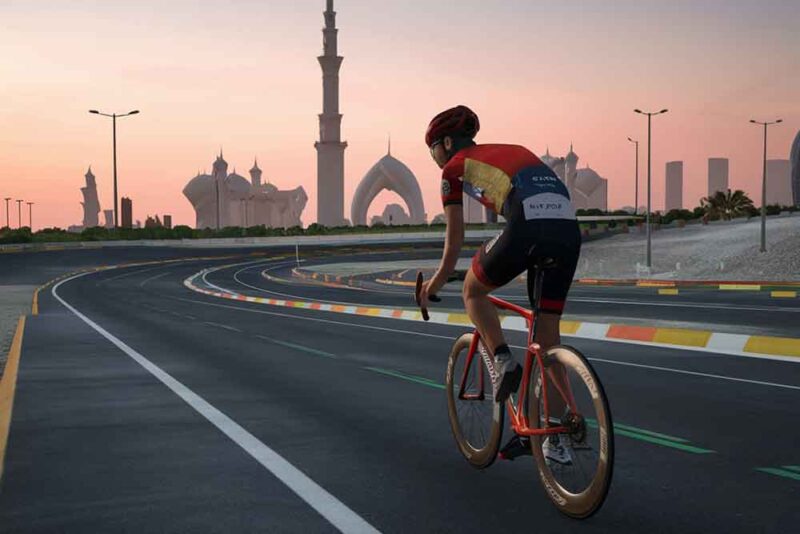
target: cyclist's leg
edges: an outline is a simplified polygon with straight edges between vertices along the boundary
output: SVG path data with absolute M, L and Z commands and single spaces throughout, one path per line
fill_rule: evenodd
M 579 228 L 576 221 L 553 221 L 549 223 L 552 231 L 546 232 L 550 239 L 555 238 L 575 252 L 573 256 L 561 258 L 557 268 L 546 272 L 544 276 L 539 313 L 537 317 L 537 329 L 535 341 L 540 345 L 543 351 L 561 343 L 560 330 L 560 324 L 561 316 L 578 262 L 581 241 Z M 562 416 L 566 409 L 566 403 L 562 395 L 554 391 L 548 397 L 551 415 L 557 417 Z M 564 379 L 566 372 L 562 365 L 557 363 L 551 368 L 553 377 L 564 388 Z
M 484 243 L 474 255 L 471 266 L 464 283 L 462 295 L 467 314 L 485 341 L 485 345 L 493 355 L 497 347 L 505 344 L 497 310 L 488 298 L 489 293 L 495 289 L 504 285 L 523 272 L 527 266 L 526 249 L 519 244 L 520 239 L 508 225 L 498 236 Z
M 484 341 L 484 345 L 493 354 L 496 347 L 505 344 L 504 338 L 497 310 L 488 298 L 488 294 L 497 287 L 482 282 L 475 273 L 473 268 L 470 268 L 465 279 L 462 294 L 466 311 L 471 321 L 475 325 Z

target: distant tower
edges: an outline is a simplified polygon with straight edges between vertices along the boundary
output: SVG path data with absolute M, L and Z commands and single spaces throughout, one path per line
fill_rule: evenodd
M 257 161 L 257 157 L 254 162 L 254 166 L 249 171 L 251 178 L 251 182 L 254 187 L 260 187 L 261 183 L 262 171 L 258 166 Z
M 223 157 L 222 148 L 219 155 L 214 162 L 212 174 L 215 186 L 215 201 L 216 205 L 215 212 L 215 220 L 217 229 L 224 227 L 228 225 L 228 205 L 226 191 L 227 193 L 226 182 L 228 165 Z
M 130 198 L 126 197 L 121 197 L 121 219 L 123 228 L 132 228 L 133 219 L 132 214 L 132 202 Z
M 577 177 L 577 164 L 579 159 L 576 153 L 574 152 L 572 143 L 571 143 L 569 152 L 565 158 L 565 163 L 564 180 L 571 195 L 575 186 L 575 182 Z
M 339 112 L 339 70 L 344 57 L 338 56 L 337 41 L 337 30 L 335 26 L 336 13 L 333 9 L 333 0 L 327 0 L 327 9 L 324 13 L 325 25 L 323 32 L 323 55 L 318 58 L 323 74 L 323 113 L 319 115 L 320 131 L 320 140 L 314 144 L 318 154 L 317 185 L 317 223 L 327 226 L 344 225 L 344 153 L 347 143 L 341 141 L 341 122 L 342 116 Z
M 729 188 L 728 184 L 729 172 L 729 160 L 726 158 L 708 158 L 708 196 L 710 197 L 719 191 L 726 192 Z
M 98 196 L 95 177 L 92 172 L 90 165 L 85 176 L 86 182 L 86 186 L 81 188 L 84 199 L 82 203 L 84 213 L 83 222 L 83 228 L 89 228 L 99 226 L 99 212 L 101 211 Z
M 672 161 L 666 163 L 665 194 L 665 211 L 669 211 L 675 209 L 683 209 L 683 199 L 682 195 L 683 177 L 683 161 Z

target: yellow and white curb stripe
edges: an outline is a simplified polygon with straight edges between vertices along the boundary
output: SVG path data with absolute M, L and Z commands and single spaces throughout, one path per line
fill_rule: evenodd
M 631 343 L 706 352 L 711 352 L 796 362 L 800 363 L 800 339 L 722 333 L 702 330 L 641 326 L 561 320 L 561 334 L 580 338 Z M 245 295 L 212 285 L 204 280 L 205 275 L 222 267 L 200 271 L 184 280 L 184 286 L 193 291 L 215 297 L 265 305 L 413 321 L 422 321 L 421 313 L 416 309 L 388 308 L 340 304 L 300 300 L 289 300 Z M 471 326 L 471 322 L 465 313 L 460 313 L 429 311 L 431 324 Z M 501 316 L 501 325 L 505 330 L 528 332 L 524 318 L 518 316 Z

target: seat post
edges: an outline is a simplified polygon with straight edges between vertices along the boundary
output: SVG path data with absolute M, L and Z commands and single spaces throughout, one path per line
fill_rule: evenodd
M 536 331 L 539 315 L 544 273 L 544 269 L 538 264 L 534 265 L 533 289 L 531 297 L 533 307 L 534 315 L 532 327 L 532 338 L 535 339 L 536 335 Z M 529 291 L 530 289 L 530 279 L 529 281 Z

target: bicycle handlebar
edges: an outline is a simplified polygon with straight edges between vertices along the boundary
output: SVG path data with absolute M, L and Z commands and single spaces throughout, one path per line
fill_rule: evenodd
M 415 299 L 417 304 L 420 308 L 422 316 L 425 321 L 429 321 L 429 314 L 427 308 L 420 306 L 420 293 L 424 280 L 422 272 L 418 272 L 417 275 L 415 291 Z M 456 270 L 447 278 L 447 283 L 454 281 L 464 281 L 467 273 L 467 270 Z M 432 294 L 427 297 L 432 302 L 440 302 L 441 298 L 434 294 Z

